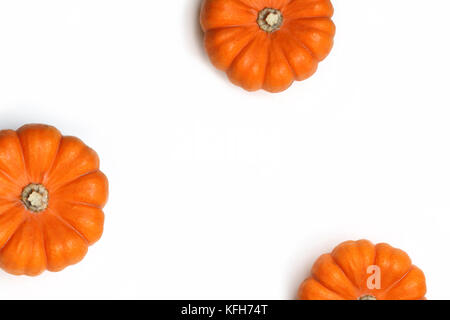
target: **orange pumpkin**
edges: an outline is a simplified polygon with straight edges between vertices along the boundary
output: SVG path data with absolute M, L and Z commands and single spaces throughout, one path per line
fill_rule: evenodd
M 332 252 L 319 257 L 312 268 L 311 277 L 304 281 L 301 285 L 298 292 L 298 298 L 303 300 L 425 300 L 426 288 L 425 277 L 422 271 L 411 263 L 409 256 L 401 250 L 384 243 L 374 245 L 365 239 L 359 241 L 347 241 L 337 246 Z
M 320 61 L 324 59 L 332 49 L 335 32 L 335 26 L 331 19 L 333 12 L 333 6 L 329 0 L 204 0 L 201 11 L 201 25 L 205 35 L 204 41 L 207 52 L 212 62 L 217 68 L 226 72 L 231 82 L 249 91 L 264 89 L 271 92 L 279 92 L 288 88 L 294 80 L 304 80 L 314 74 Z
M 59 271 L 82 260 L 88 250 L 88 246 L 99 240 L 103 231 L 104 216 L 102 209 L 106 203 L 108 194 L 108 182 L 106 177 L 99 169 L 99 160 L 97 154 L 76 137 L 63 136 L 56 128 L 47 125 L 33 124 L 24 126 L 16 131 L 10 130 L 0 131 L 0 267 L 11 274 L 36 276 L 47 269 L 51 271 Z

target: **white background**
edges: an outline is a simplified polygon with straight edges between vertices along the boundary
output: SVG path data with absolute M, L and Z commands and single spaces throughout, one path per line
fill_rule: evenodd
M 66 134 L 80 137 L 100 154 L 103 170 L 110 179 L 110 199 L 106 209 L 105 234 L 80 263 L 59 273 L 47 273 L 35 278 L 11 276 L 0 270 L 0 298 L 266 299 L 293 299 L 298 285 L 306 277 L 314 259 L 344 240 L 366 238 L 374 242 L 387 242 L 408 252 L 413 260 L 426 273 L 429 299 L 445 299 L 449 297 L 450 149 L 450 99 L 449 94 L 450 55 L 448 1 L 378 0 L 334 0 L 337 32 L 334 50 L 311 79 L 294 85 L 282 94 L 249 93 L 229 83 L 225 76 L 213 68 L 203 50 L 198 18 L 200 0 L 147 1 L 83 0 L 1 0 L 0 5 L 0 128 L 16 129 L 24 123 L 37 122 L 52 124 Z

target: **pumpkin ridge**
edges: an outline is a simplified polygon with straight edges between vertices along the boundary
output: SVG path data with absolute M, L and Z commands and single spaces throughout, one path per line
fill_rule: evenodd
M 48 214 L 53 216 L 57 218 L 58 220 L 69 228 L 73 230 L 75 233 L 79 235 L 86 244 L 88 246 L 89 246 L 89 242 L 85 237 L 85 236 L 80 233 L 76 228 L 69 223 L 56 212 L 55 211 L 54 209 L 49 209 L 48 212 L 49 210 Z
M 311 0 L 311 1 L 304 3 L 301 5 L 298 6 L 300 7 L 295 10 L 298 12 L 302 11 L 308 9 L 309 9 L 315 5 L 320 2 L 323 2 L 320 0 Z M 286 5 L 286 9 L 287 8 L 292 5 L 294 5 L 294 2 L 299 0 L 292 0 Z M 331 0 L 330 2 L 329 0 L 325 2 L 327 2 L 331 4 Z M 331 17 L 332 15 L 328 16 Z
M 253 11 L 257 11 L 257 9 L 244 1 L 240 0 L 235 0 L 235 1 L 240 3 L 244 6 L 252 10 Z
M 343 300 L 346 298 L 339 293 L 331 289 L 326 286 L 320 281 L 313 276 L 308 277 L 310 278 L 305 279 L 303 283 L 300 286 L 298 290 L 297 294 L 300 298 L 299 294 L 301 290 L 305 288 L 309 281 L 313 281 L 317 283 L 320 286 L 336 295 Z
M 18 202 L 14 202 L 9 200 L 10 199 L 6 199 L 0 198 L 0 200 L 3 200 L 7 203 L 4 206 L 4 210 L 2 211 L 0 211 L 0 216 L 4 214 L 6 212 L 19 204 Z
M 28 124 L 30 125 L 25 125 L 18 129 L 16 132 L 20 131 L 25 128 L 25 129 L 29 128 L 37 130 L 40 129 L 47 129 L 53 131 L 58 134 L 58 146 L 55 151 L 54 156 L 56 156 L 59 150 L 60 145 L 63 137 L 60 131 L 56 128 L 50 125 L 42 124 Z M 35 180 L 39 180 L 37 181 L 32 181 L 36 179 L 31 179 L 29 172 L 30 166 L 34 166 L 25 161 L 25 158 L 24 147 L 22 143 L 22 140 L 18 134 L 19 141 L 21 145 L 23 157 L 24 157 L 24 164 L 28 175 L 28 179 L 32 182 L 38 184 L 43 182 L 45 175 L 49 170 L 48 168 L 45 172 L 41 172 L 39 178 Z M 51 165 L 53 165 L 54 159 L 56 158 L 52 158 Z M 32 162 L 36 164 L 36 161 Z
M 329 287 L 329 286 L 313 275 L 311 275 L 311 278 L 316 281 L 325 288 L 330 291 L 343 298 L 346 298 L 340 293 L 339 293 L 333 289 Z M 346 274 L 345 276 L 347 277 Z
M 31 181 L 29 173 L 29 169 L 27 164 L 25 160 L 24 149 L 22 143 L 22 142 L 19 137 L 17 133 L 17 131 L 14 131 L 16 136 L 17 136 L 18 143 L 20 147 L 21 154 L 22 160 L 24 167 L 26 177 L 28 181 Z
M 280 6 L 280 10 L 283 10 L 287 8 L 294 0 L 291 0 L 287 1 L 281 8 Z
M 211 28 L 210 28 L 204 31 L 204 33 L 206 33 L 210 31 L 213 31 L 223 29 L 233 28 L 246 27 L 250 27 L 254 25 L 254 23 L 243 23 L 245 24 L 231 25 L 222 26 L 218 26 Z
M 46 176 L 43 183 L 48 186 L 48 189 L 54 191 L 72 182 L 83 175 L 88 174 L 100 169 L 100 160 L 96 151 L 85 144 L 79 139 L 75 137 L 65 136 L 61 142 L 61 149 L 53 166 L 49 171 Z M 72 147 L 76 149 L 75 153 L 67 151 L 72 149 Z
M 204 33 L 205 37 L 204 42 L 205 48 L 206 46 L 207 39 L 213 39 L 215 40 L 213 36 L 211 36 L 211 33 L 216 32 L 227 31 L 231 31 L 228 29 L 241 29 L 241 32 L 245 30 L 250 32 L 254 34 L 253 36 L 255 36 L 258 31 L 258 29 L 251 24 L 244 24 L 246 25 L 218 27 L 214 28 L 213 28 L 205 32 Z M 221 41 L 217 43 L 217 47 L 222 45 L 230 40 L 229 38 L 226 38 Z M 244 49 L 247 44 L 252 40 L 252 36 L 249 36 L 249 40 L 243 48 Z M 254 30 L 252 30 L 252 27 L 254 27 Z M 239 50 L 238 55 L 240 52 Z
M 98 241 L 103 233 L 105 216 L 104 211 L 100 208 L 86 204 L 76 203 L 64 201 L 60 201 L 52 208 L 55 215 L 56 213 L 58 216 L 69 224 L 76 230 L 88 241 L 88 245 L 90 246 Z M 101 214 L 103 223 L 101 225 L 100 232 L 96 233 L 97 236 L 92 237 L 92 232 L 90 235 L 88 229 L 87 231 L 88 233 L 83 232 L 83 224 L 80 229 L 76 226 L 77 220 L 71 221 L 70 216 L 75 217 L 79 217 L 83 216 L 83 219 L 87 220 L 92 223 L 92 216 L 88 219 L 85 217 L 87 216 L 85 211 L 89 211 L 89 216 L 92 212 L 91 210 Z M 78 215 L 74 215 L 72 211 L 79 211 Z M 69 210 L 60 209 L 70 207 L 74 207 Z M 70 218 L 65 218 L 67 214 Z
M 281 33 L 279 33 L 283 35 L 283 41 L 281 41 L 280 45 L 289 65 L 291 68 L 293 72 L 294 77 L 294 81 L 299 81 L 298 79 L 303 77 L 301 75 L 297 74 L 297 73 L 294 67 L 291 62 L 288 54 L 289 50 L 286 47 L 285 41 L 286 42 L 290 42 L 301 48 L 306 51 L 306 53 L 311 59 L 314 62 L 316 70 L 317 68 L 319 63 L 310 50 L 303 45 L 300 41 L 291 40 L 289 36 L 287 34 Z M 312 75 L 308 75 L 305 79 L 310 77 Z
M 54 189 L 52 189 L 52 192 L 56 192 L 60 190 L 60 189 L 65 187 L 73 183 L 79 179 L 83 178 L 83 177 L 100 171 L 100 169 L 97 169 L 90 171 L 83 174 L 67 182 L 66 182 Z
M 18 224 L 14 231 L 15 232 L 12 232 L 10 236 L 0 248 L 0 254 L 3 249 L 13 237 L 15 234 L 19 229 L 25 222 L 27 218 L 24 215 L 23 219 L 20 224 Z
M 80 201 L 94 204 L 98 206 L 102 209 L 106 204 L 108 200 L 108 191 L 109 183 L 105 174 L 102 171 L 98 170 L 92 173 L 84 175 L 80 177 L 64 187 L 52 192 L 52 197 L 56 199 L 79 202 Z M 90 191 L 88 193 L 80 192 L 80 188 L 86 188 Z
M 323 16 L 316 16 L 312 17 L 307 17 L 291 18 L 286 18 L 286 22 L 300 21 L 304 20 L 308 20 L 323 19 L 330 19 L 333 17 Z
M 227 70 L 230 70 L 231 66 L 232 67 L 236 60 L 242 53 L 243 52 L 250 47 L 253 42 L 256 41 L 256 37 L 258 34 L 259 30 L 255 29 L 257 30 L 253 31 L 253 34 L 248 41 L 246 45 L 242 47 L 242 48 L 231 61 L 230 65 L 229 65 Z
M 319 62 L 323 61 L 318 58 L 318 57 L 311 48 L 302 41 L 300 40 L 295 40 L 297 41 L 310 53 L 313 58 Z
M 44 250 L 42 250 L 45 256 L 44 261 L 45 261 L 45 265 L 43 269 L 44 270 L 46 269 L 47 265 L 47 255 L 45 250 L 45 246 L 43 234 L 40 232 L 39 232 L 41 237 L 42 237 L 42 242 L 39 244 L 34 243 L 32 249 L 34 250 L 37 244 L 43 246 Z M 25 265 L 22 274 L 29 275 L 30 275 L 29 272 L 31 261 L 29 260 Z M 40 219 L 35 219 L 35 217 L 31 216 L 30 216 L 26 219 L 29 221 L 34 220 L 34 222 L 38 224 L 39 231 L 40 230 L 41 230 L 40 223 L 39 224 Z
M 295 72 L 294 68 L 288 58 L 285 47 L 282 45 L 280 45 L 280 49 L 291 71 L 294 78 L 297 78 L 297 72 Z
M 235 63 L 239 56 L 240 57 L 243 53 L 244 51 L 248 49 L 251 44 L 255 41 L 256 41 L 256 34 L 255 32 L 255 36 L 249 40 L 249 41 L 239 52 L 232 60 L 227 70 L 227 71 L 231 69 Z
M 296 37 L 291 35 L 291 36 L 288 37 L 292 40 L 290 41 L 294 41 L 302 47 L 310 54 L 312 58 L 319 62 L 321 61 L 317 58 L 317 57 L 315 53 L 306 45 L 305 45 L 303 41 L 302 41 Z
M 356 245 L 361 256 L 365 256 L 365 251 L 364 253 L 363 248 L 360 244 L 364 242 L 364 240 L 358 240 L 360 241 L 356 241 Z M 371 245 L 373 249 L 374 256 L 374 260 L 372 261 L 371 265 L 375 265 L 376 253 L 375 246 L 373 243 L 369 242 Z M 363 291 L 362 285 L 361 283 L 359 287 L 360 291 Z M 368 289 L 369 288 L 364 288 L 364 290 Z M 366 272 L 367 274 L 367 270 L 363 270 Z M 366 284 L 367 286 L 367 282 L 366 280 Z
M 13 204 L 22 204 L 22 201 L 21 203 L 20 198 L 19 200 L 14 198 L 15 199 L 11 199 L 0 197 L 0 200 Z M 1 212 L 0 215 L 2 214 Z
M 225 24 L 223 25 L 217 25 L 212 28 L 210 26 L 206 26 L 213 16 L 219 12 L 221 14 L 226 13 L 233 17 L 234 12 L 239 9 L 241 12 L 245 12 L 246 15 L 248 15 L 246 21 L 247 20 L 249 24 L 253 24 L 253 20 L 250 20 L 251 16 L 256 14 L 256 10 L 245 3 L 241 2 L 241 0 L 227 0 L 229 4 L 233 7 L 239 7 L 238 9 L 234 8 L 229 8 L 229 7 L 224 10 L 224 8 L 217 8 L 212 5 L 212 7 L 208 7 L 209 4 L 214 2 L 216 0 L 204 0 L 201 6 L 200 13 L 200 22 L 202 29 L 205 32 L 219 27 L 236 26 L 234 25 Z M 244 21 L 235 21 L 235 23 L 240 23 Z
M 46 270 L 48 266 L 48 257 L 45 244 L 45 236 L 42 224 L 41 219 L 36 219 L 38 224 L 42 239 L 43 252 L 45 256 L 45 266 L 44 270 Z
M 47 269 L 48 271 L 49 263 L 49 255 L 47 251 L 48 249 L 48 244 L 47 246 L 48 240 L 48 230 L 52 230 L 53 229 L 49 227 L 49 218 L 58 220 L 58 222 L 65 226 L 64 222 L 59 221 L 58 217 L 53 214 L 48 212 L 45 216 L 45 221 L 43 221 L 44 229 L 43 228 L 44 236 L 44 242 L 45 246 L 44 249 L 46 253 L 47 261 Z M 63 257 L 64 261 L 62 264 L 62 268 L 59 264 L 57 268 L 52 268 L 51 272 L 52 271 L 60 271 L 64 269 L 68 266 L 66 262 L 68 260 L 68 256 L 64 249 L 61 255 Z
M 319 59 L 319 58 L 312 48 L 308 46 L 305 42 L 301 40 L 296 37 L 292 37 L 295 38 L 295 42 L 296 41 L 302 45 L 306 50 L 308 50 L 312 57 L 318 61 L 318 62 L 322 62 L 323 59 Z
M 361 290 L 360 286 L 359 286 L 354 282 L 353 281 L 349 276 L 344 270 L 342 267 L 337 261 L 331 253 L 330 255 L 333 261 L 338 267 L 349 281 L 352 284 L 355 289 Z
M 335 291 L 335 290 L 331 288 L 327 285 L 324 283 L 319 279 L 313 275 L 311 276 L 313 280 L 317 282 L 325 288 L 330 291 L 337 294 L 337 295 L 341 295 Z
M 103 210 L 103 208 L 97 205 L 89 203 L 76 201 L 59 200 L 57 201 L 64 202 L 70 204 L 85 206 L 95 208 L 101 210 Z
M 401 282 L 413 269 L 414 267 L 414 265 L 411 265 L 411 266 L 407 272 L 401 277 L 397 280 L 392 283 L 389 287 L 382 291 L 384 295 L 388 293 L 394 288 L 394 286 Z
M 23 205 L 22 201 L 20 200 L 15 200 L 17 199 L 11 200 L 13 199 L 9 199 L 1 198 L 0 196 L 0 201 L 4 201 L 4 202 L 9 204 L 9 205 L 4 207 L 7 207 L 2 211 L 0 211 L 0 216 L 4 214 L 11 209 L 15 207 L 22 207 Z
M 271 54 L 272 54 L 270 49 L 272 44 L 272 38 L 270 34 L 269 34 L 268 38 L 269 44 L 267 47 L 267 57 L 264 72 L 264 79 L 262 83 L 262 85 L 264 88 L 267 80 L 268 73 L 267 71 L 269 67 L 270 63 Z
M 58 157 L 61 147 L 62 141 L 64 137 L 61 134 L 61 137 L 58 143 L 58 147 L 56 151 L 51 165 L 47 171 L 44 175 L 42 179 L 43 183 L 48 183 L 48 181 L 46 181 L 48 177 L 48 174 L 52 171 L 56 164 L 56 160 Z
M 24 218 L 20 224 L 17 227 L 14 232 L 12 232 L 10 237 L 8 239 L 0 249 L 0 256 L 4 255 L 3 254 L 3 251 L 6 247 L 8 244 L 14 237 L 25 224 L 29 219 L 29 217 L 24 217 Z M 12 273 L 16 275 L 19 274 L 24 274 L 25 272 L 25 270 L 21 271 L 23 272 L 16 273 Z M 5 265 L 5 264 L 2 264 L 0 265 L 3 269 Z M 1 262 L 1 258 L 0 260 Z
M 334 290 L 330 288 L 325 285 L 319 280 L 314 277 L 311 278 L 318 283 L 318 284 L 322 286 L 326 289 L 332 292 L 338 296 L 342 299 L 346 299 L 345 298 L 341 293 L 337 292 Z
M 297 75 L 294 69 L 290 63 L 285 52 L 284 47 L 280 42 L 279 38 L 281 33 L 280 34 L 279 30 L 277 34 L 269 34 L 268 36 L 270 43 L 268 47 L 269 52 L 268 57 L 265 73 L 265 78 L 263 86 L 264 90 L 271 92 L 278 93 L 283 91 L 290 87 L 295 80 Z M 272 55 L 276 55 L 276 61 L 285 60 L 280 62 L 286 65 L 290 73 L 289 78 L 289 85 L 275 88 L 275 90 L 271 90 L 267 85 L 267 81 L 269 76 L 269 71 L 272 71 L 273 66 L 271 63 L 270 58 Z M 277 48 L 273 50 L 275 52 L 272 52 L 271 48 Z
M 213 29 L 205 32 L 204 37 L 204 46 L 208 54 L 210 60 L 216 67 L 218 69 L 226 72 L 231 67 L 235 60 L 239 55 L 254 39 L 258 31 L 257 27 L 252 25 L 246 26 L 238 26 L 219 28 Z M 216 43 L 217 35 L 211 33 L 226 32 L 230 32 L 236 30 L 239 32 L 249 32 L 250 35 L 248 36 L 241 49 L 237 51 L 230 61 L 226 66 L 222 67 L 222 59 L 220 59 L 220 62 L 215 61 L 211 58 L 214 56 L 208 52 L 211 50 L 218 50 L 216 49 L 227 45 L 231 38 L 231 42 L 233 38 L 227 37 Z M 214 43 L 214 46 L 209 46 L 210 42 Z
M 302 28 L 306 31 L 314 31 L 323 33 L 331 37 L 334 37 L 334 34 L 331 33 L 323 30 L 316 27 L 304 27 L 306 28 Z M 294 22 L 298 20 L 304 20 L 302 19 L 294 19 L 296 20 L 291 20 L 291 22 Z
M 12 184 L 18 187 L 20 187 L 20 185 L 16 183 L 12 177 L 4 171 L 1 168 L 0 171 L 0 175 L 1 175 Z
M 385 294 L 389 291 L 398 283 L 413 269 L 414 266 L 411 262 L 411 265 L 407 272 L 398 279 L 396 280 L 386 288 L 383 290 L 383 294 Z M 391 247 L 393 246 L 388 245 L 391 249 L 389 256 L 389 260 L 393 260 L 394 254 L 394 250 L 398 250 L 398 249 Z M 378 250 L 379 250 L 376 245 L 375 260 L 374 265 L 376 265 L 376 259 L 378 255 Z

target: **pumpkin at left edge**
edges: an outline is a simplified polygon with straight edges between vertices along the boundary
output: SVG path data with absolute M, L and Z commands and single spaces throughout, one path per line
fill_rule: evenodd
M 95 151 L 88 147 L 77 137 L 63 136 L 55 127 L 38 124 L 28 124 L 16 130 L 0 130 L 0 267 L 10 274 L 36 276 L 46 270 L 59 271 L 82 260 L 86 254 L 89 246 L 100 239 L 103 231 L 104 217 L 103 208 L 107 202 L 108 192 L 108 179 L 99 169 L 99 159 Z

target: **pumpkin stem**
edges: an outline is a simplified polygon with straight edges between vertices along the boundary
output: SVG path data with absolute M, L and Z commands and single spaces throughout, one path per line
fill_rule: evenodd
M 260 28 L 264 31 L 270 33 L 280 29 L 281 26 L 283 22 L 283 16 L 280 10 L 275 9 L 271 8 L 265 8 L 259 12 L 257 22 Z
M 359 296 L 358 300 L 377 300 L 377 298 L 375 296 L 371 295 L 365 295 L 360 297 Z
M 22 192 L 21 199 L 26 208 L 31 211 L 37 213 L 43 211 L 47 208 L 48 204 L 48 191 L 43 185 L 39 184 L 30 184 L 24 188 Z

